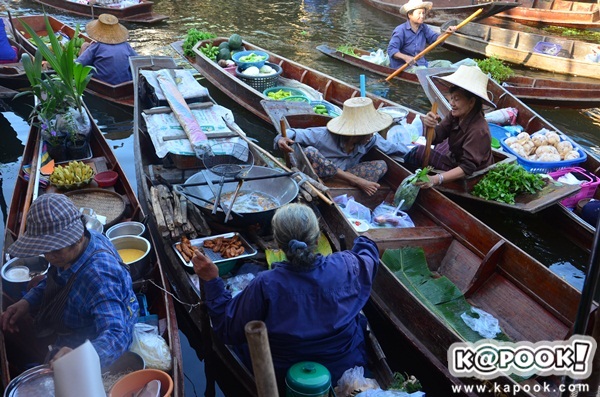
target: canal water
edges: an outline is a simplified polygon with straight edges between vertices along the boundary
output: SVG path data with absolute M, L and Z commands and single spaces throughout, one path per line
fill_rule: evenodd
M 369 7 L 360 0 L 275 0 L 269 1 L 243 0 L 154 0 L 154 11 L 171 17 L 165 22 L 155 25 L 125 24 L 130 32 L 130 42 L 140 55 L 160 55 L 171 54 L 167 44 L 184 38 L 187 31 L 192 28 L 226 37 L 236 32 L 246 40 L 286 57 L 358 86 L 361 71 L 322 55 L 314 48 L 321 43 L 332 46 L 351 45 L 371 49 L 386 48 L 389 37 L 400 19 Z M 542 219 L 518 217 L 509 212 L 494 212 L 480 206 L 470 206 L 469 210 L 509 239 L 547 265 L 566 264 L 582 270 L 587 266 L 588 256 L 571 245 L 556 230 L 548 230 Z M 14 101 L 0 102 L 0 132 L 2 139 L 0 146 L 0 170 L 3 175 L 2 195 L 9 204 L 28 129 L 27 117 L 32 106 L 24 99 Z M 95 119 L 124 167 L 131 182 L 135 184 L 131 111 L 86 95 L 85 99 Z M 215 395 L 242 396 L 232 383 L 224 369 L 216 369 L 219 385 L 207 381 L 198 335 L 194 334 L 182 311 L 179 317 L 185 354 L 184 365 L 186 372 L 186 396 Z M 600 111 L 593 109 L 580 110 L 536 107 L 536 111 L 593 153 L 600 153 Z M 366 89 L 424 113 L 431 107 L 420 86 L 399 82 L 387 83 L 381 77 L 366 73 Z M 269 148 L 274 134 L 272 128 L 237 106 L 234 102 L 207 84 L 217 102 L 232 109 L 239 124 L 264 147 Z M 29 0 L 8 0 L 0 4 L 0 15 L 5 16 L 6 9 L 10 9 L 13 16 L 43 13 L 43 7 Z M 47 9 L 49 13 L 67 23 L 85 25 L 88 20 Z M 459 60 L 462 56 L 441 48 L 433 51 L 428 58 Z M 549 76 L 545 73 L 526 71 L 525 74 Z

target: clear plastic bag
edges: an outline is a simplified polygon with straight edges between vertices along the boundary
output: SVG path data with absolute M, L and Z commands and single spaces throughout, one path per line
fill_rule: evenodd
M 373 216 L 372 223 L 374 226 L 385 227 L 397 227 L 402 228 L 415 226 L 409 215 L 398 208 L 383 202 L 373 210 Z
M 247 274 L 242 274 L 229 278 L 226 282 L 226 287 L 230 290 L 233 297 L 240 293 L 255 277 L 255 275 L 251 273 L 245 273 Z
M 361 55 L 360 58 L 369 62 L 384 66 L 388 66 L 389 64 L 389 57 L 387 53 L 382 49 L 378 49 L 376 50 L 378 51 L 372 52 L 368 55 Z
M 416 200 L 417 196 L 419 192 L 420 188 L 412 182 L 414 175 L 408 175 L 402 182 L 395 193 L 394 198 L 394 205 L 399 205 L 402 200 L 405 200 L 400 207 L 400 210 L 406 211 L 410 209 Z
M 354 390 L 359 390 L 363 391 L 368 390 L 375 390 L 380 389 L 379 385 L 375 379 L 367 378 L 364 375 L 364 367 L 356 366 L 345 371 L 342 376 L 338 381 L 335 390 L 336 396 L 344 396 L 353 395 Z
M 170 371 L 172 364 L 172 358 L 169 346 L 163 338 L 158 333 L 158 327 L 144 323 L 136 323 L 134 326 L 133 339 L 130 351 L 137 353 L 143 358 L 147 368 L 157 369 L 165 371 Z
M 501 331 L 498 320 L 490 314 L 478 308 L 472 307 L 471 309 L 471 313 L 466 312 L 461 314 L 462 320 L 472 329 L 485 338 L 492 339 L 496 337 Z
M 371 212 L 369 208 L 355 201 L 353 197 L 347 197 L 347 195 L 342 195 L 334 198 L 334 202 L 338 204 L 341 208 L 343 213 L 349 218 L 353 218 L 366 221 L 367 222 L 371 222 Z

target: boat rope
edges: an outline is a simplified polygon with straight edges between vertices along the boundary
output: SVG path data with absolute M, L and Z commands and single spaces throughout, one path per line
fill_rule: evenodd
M 197 301 L 199 302 L 193 304 L 185 302 L 184 302 L 171 292 L 167 290 L 153 281 L 152 279 L 148 279 L 147 281 L 148 281 L 156 287 L 169 295 L 178 302 L 183 305 L 189 307 L 188 314 L 196 307 L 200 305 L 201 305 L 201 301 Z

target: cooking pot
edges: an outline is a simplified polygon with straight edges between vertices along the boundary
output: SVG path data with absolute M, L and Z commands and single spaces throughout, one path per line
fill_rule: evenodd
M 37 257 L 16 258 L 12 258 L 3 265 L 1 269 L 2 283 L 3 291 L 9 295 L 13 299 L 18 300 L 22 298 L 29 282 L 35 275 L 42 275 L 46 273 L 49 267 L 48 261 L 42 256 L 35 256 Z
M 147 274 L 151 265 L 151 245 L 148 240 L 140 236 L 125 235 L 109 239 L 117 251 L 125 249 L 135 249 L 140 251 L 144 254 L 142 256 L 132 261 L 123 260 L 128 266 L 132 281 L 137 281 Z
M 288 176 L 270 179 L 250 180 L 244 182 L 239 193 L 231 220 L 226 223 L 232 226 L 247 226 L 257 224 L 269 226 L 276 209 L 294 200 L 298 196 L 299 188 L 295 180 Z M 212 214 L 212 204 L 216 196 L 208 185 L 189 186 L 179 190 L 206 215 L 208 219 L 224 224 L 225 215 L 220 206 L 216 214 Z M 249 209 L 237 210 L 242 194 L 254 192 L 273 200 L 276 204 L 274 208 L 253 212 Z M 209 171 L 205 171 L 192 175 L 184 184 L 206 183 L 205 175 L 213 182 L 214 188 L 218 188 L 219 176 Z M 253 178 L 279 174 L 283 171 L 261 166 L 255 166 L 243 177 Z M 225 196 L 229 193 L 233 193 L 238 185 L 237 181 L 225 182 L 222 189 L 221 196 Z
M 287 372 L 285 381 L 286 383 L 286 397 L 326 397 L 330 396 L 331 384 L 331 376 L 329 370 L 324 366 L 315 362 L 306 361 L 297 363 L 291 366 Z

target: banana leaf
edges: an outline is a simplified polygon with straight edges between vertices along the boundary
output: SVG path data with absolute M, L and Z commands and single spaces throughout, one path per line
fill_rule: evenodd
M 462 293 L 446 276 L 435 277 L 428 268 L 423 248 L 418 247 L 407 247 L 399 249 L 386 250 L 382 257 L 382 261 L 392 272 L 399 281 L 407 288 L 428 308 L 437 315 L 440 320 L 462 337 L 465 341 L 474 342 L 483 339 L 481 335 L 467 326 L 461 318 L 462 313 L 477 317 L 471 310 L 471 305 L 467 302 Z M 494 339 L 505 341 L 511 340 L 503 331 Z

